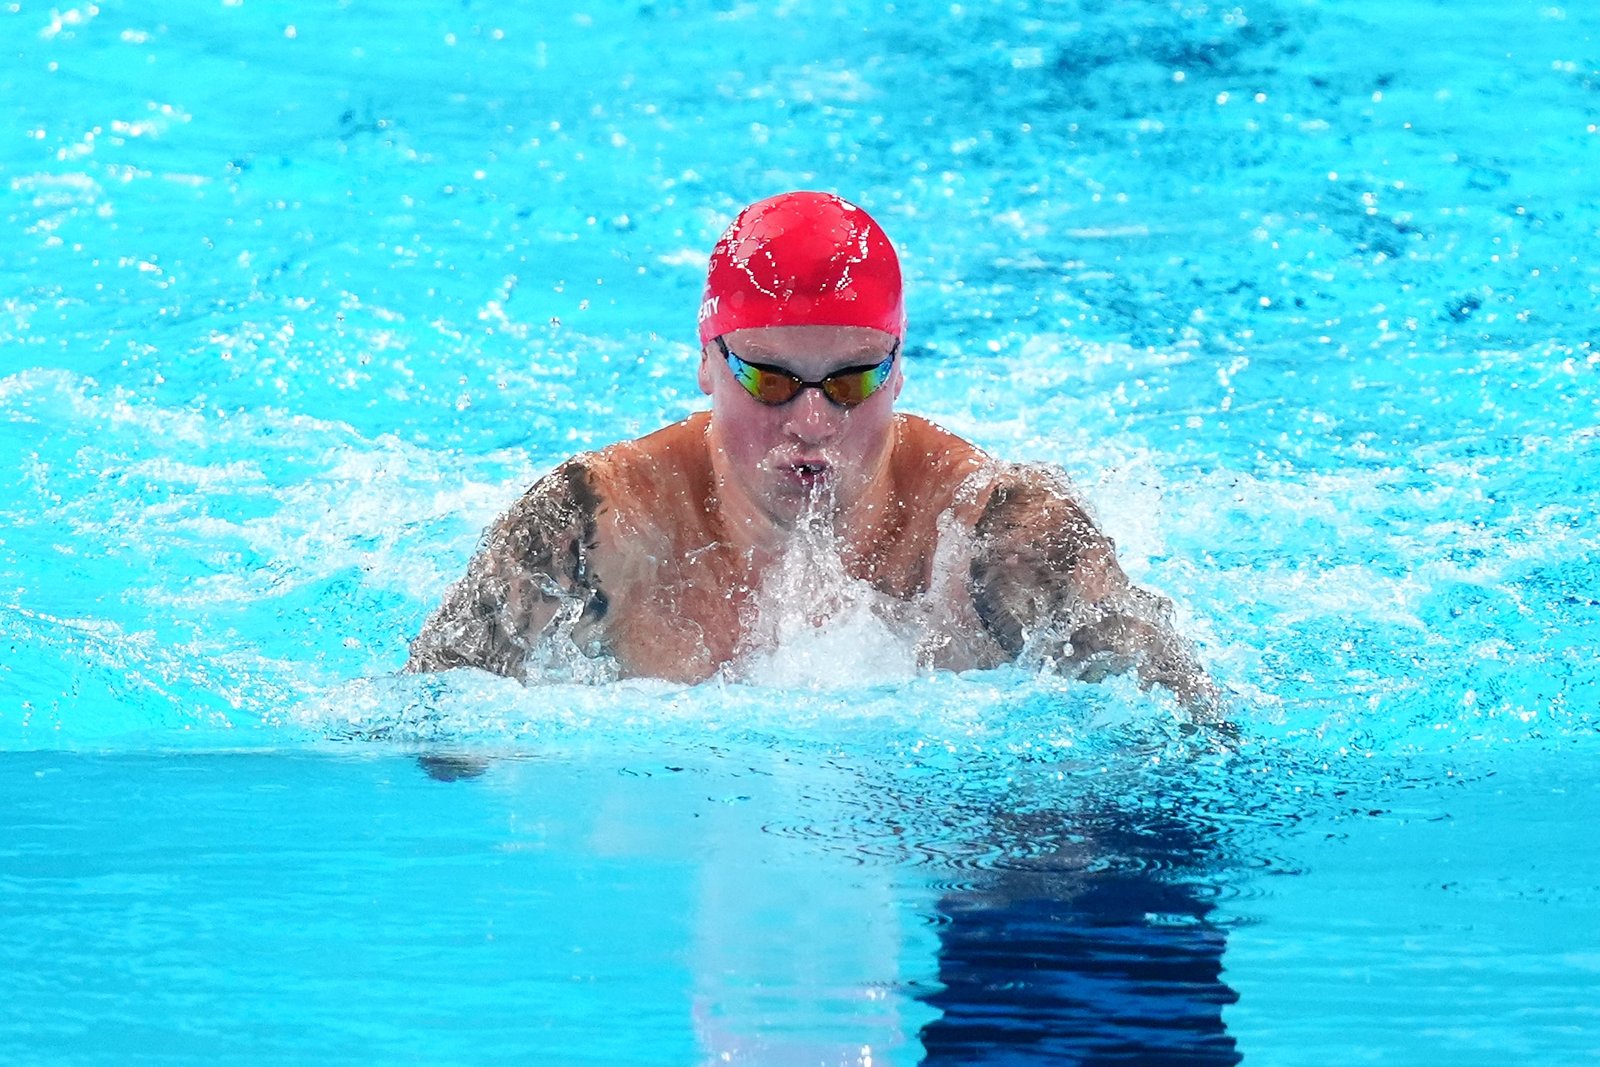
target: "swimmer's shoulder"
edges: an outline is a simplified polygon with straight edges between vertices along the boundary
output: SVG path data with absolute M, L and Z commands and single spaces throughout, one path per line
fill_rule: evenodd
M 897 413 L 895 417 L 898 436 L 898 445 L 907 455 L 925 457 L 928 461 L 950 464 L 987 460 L 986 454 L 973 443 L 924 417 L 906 413 Z
M 992 465 L 993 460 L 973 443 L 925 418 L 909 414 L 897 414 L 896 421 L 895 463 L 900 483 L 935 490 L 952 501 L 977 473 Z
M 1046 532 L 1054 538 L 1065 534 L 1078 541 L 1104 539 L 1083 497 L 1063 469 L 1055 465 L 1033 462 L 995 462 L 983 471 L 971 497 L 977 506 L 977 529 L 980 534 L 996 535 L 1006 531 L 1024 538 Z
M 697 539 L 703 531 L 711 483 L 710 462 L 706 440 L 707 415 L 698 413 L 639 438 L 618 442 L 598 451 L 580 454 L 567 463 L 581 469 L 595 558 L 611 584 L 624 579 L 639 560 L 674 555 L 684 541 Z
M 706 435 L 709 416 L 702 411 L 639 438 L 618 442 L 584 458 L 594 486 L 614 507 L 629 511 L 637 509 L 649 515 L 703 494 L 710 481 L 710 461 Z
M 548 539 L 562 533 L 582 539 L 592 552 L 599 547 L 599 531 L 614 522 L 619 509 L 625 513 L 632 510 L 639 487 L 648 484 L 648 455 L 669 452 L 647 438 L 612 445 L 595 451 L 579 452 L 564 460 L 534 482 L 490 530 L 490 541 L 516 549 L 530 539 Z
M 1044 463 L 1005 461 L 992 456 L 966 439 L 926 419 L 912 415 L 899 415 L 902 475 L 924 484 L 945 486 L 951 497 L 951 507 L 970 529 L 986 516 L 1005 520 L 1008 525 L 1056 524 L 1068 519 L 1075 524 L 1089 521 L 1080 496 L 1063 469 Z
M 561 569 L 567 559 L 576 560 L 594 545 L 596 520 L 606 507 L 592 469 L 595 453 L 579 453 L 556 466 L 525 491 L 487 532 L 482 556 L 486 564 L 495 569 L 511 569 L 530 564 L 542 573 L 554 573 L 551 568 Z

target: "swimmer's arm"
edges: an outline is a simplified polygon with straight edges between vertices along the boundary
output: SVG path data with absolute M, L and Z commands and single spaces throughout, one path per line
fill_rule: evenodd
M 581 457 L 565 463 L 540 480 L 491 527 L 463 577 L 448 589 L 441 604 L 412 643 L 405 671 L 414 673 L 473 667 L 524 680 L 528 653 L 561 617 L 600 618 L 607 604 L 594 566 L 596 517 L 601 505 L 589 470 Z
M 976 527 L 978 549 L 971 571 L 973 601 L 990 635 L 1014 657 L 1030 639 L 1047 641 L 1042 650 L 1090 681 L 1133 669 L 1143 687 L 1162 686 L 1173 693 L 1197 721 L 1216 721 L 1223 718 L 1221 695 L 1190 647 L 1173 627 L 1170 601 L 1131 583 L 1116 559 L 1114 547 L 1058 479 L 1032 470 L 1010 474 L 996 486 Z

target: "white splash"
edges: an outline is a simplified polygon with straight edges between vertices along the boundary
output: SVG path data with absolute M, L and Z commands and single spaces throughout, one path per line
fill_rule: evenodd
M 747 650 L 727 671 L 729 678 L 777 688 L 826 689 L 906 681 L 923 672 L 918 643 L 920 632 L 906 617 L 903 606 L 847 572 L 832 521 L 832 507 L 822 494 L 808 500 L 807 511 L 778 564 L 763 583 L 756 600 L 756 614 L 748 631 Z

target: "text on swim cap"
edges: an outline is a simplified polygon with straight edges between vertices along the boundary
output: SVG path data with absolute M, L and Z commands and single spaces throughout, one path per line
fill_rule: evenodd
M 720 301 L 720 296 L 713 296 L 703 300 L 700 306 L 697 319 L 697 323 L 703 323 L 709 318 L 717 313 L 718 308 Z

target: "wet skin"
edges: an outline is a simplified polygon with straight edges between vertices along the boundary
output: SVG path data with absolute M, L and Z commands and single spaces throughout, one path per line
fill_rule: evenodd
M 996 462 L 969 443 L 923 419 L 893 411 L 903 380 L 899 358 L 880 390 L 848 410 L 809 387 L 782 406 L 762 405 L 737 382 L 716 344 L 701 352 L 698 380 L 712 407 L 641 438 L 575 457 L 535 484 L 490 530 L 481 549 L 413 644 L 408 671 L 474 666 L 522 678 L 531 649 L 563 621 L 585 654 L 612 656 L 622 674 L 692 682 L 706 679 L 747 653 L 762 582 L 805 524 L 824 525 L 847 573 L 917 620 L 927 667 L 961 669 L 995 666 L 1044 641 L 1050 658 L 1087 678 L 1134 669 L 1143 683 L 1166 686 L 1203 718 L 1214 712 L 1215 690 L 1183 641 L 1173 632 L 1164 600 L 1128 584 L 1111 545 L 1076 500 L 1059 471 Z M 883 360 L 895 339 L 864 328 L 805 326 L 734 330 L 723 339 L 743 360 L 784 368 L 807 382 Z

